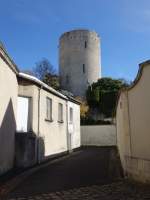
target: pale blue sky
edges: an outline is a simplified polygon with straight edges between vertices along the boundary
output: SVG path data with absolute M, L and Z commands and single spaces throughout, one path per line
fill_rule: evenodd
M 150 58 L 150 0 L 0 0 L 0 39 L 4 44 L 10 55 L 14 60 L 20 69 L 29 69 L 35 66 L 35 63 L 44 57 L 48 58 L 53 65 L 58 69 L 58 41 L 59 37 L 63 32 L 78 28 L 83 28 L 96 31 L 100 36 L 101 40 L 102 62 L 102 76 L 110 76 L 116 78 L 124 78 L 131 80 L 135 78 L 138 68 L 138 64 Z

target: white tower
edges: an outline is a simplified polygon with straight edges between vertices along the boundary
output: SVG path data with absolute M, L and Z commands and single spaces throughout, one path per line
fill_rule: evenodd
M 72 30 L 74 31 L 67 32 L 63 34 L 60 38 L 59 43 L 59 64 L 60 80 L 60 84 L 62 88 L 71 92 L 76 96 L 85 96 L 88 86 L 94 82 L 96 82 L 101 76 L 101 69 L 100 48 L 100 39 L 97 33 L 93 31 L 83 30 Z

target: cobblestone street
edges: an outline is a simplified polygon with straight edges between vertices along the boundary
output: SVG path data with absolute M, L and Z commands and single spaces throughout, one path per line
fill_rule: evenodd
M 11 192 L 7 196 L 5 199 L 10 200 L 58 200 L 56 199 L 76 200 L 80 199 L 85 200 L 96 200 L 100 199 L 105 200 L 129 200 L 134 199 L 139 200 L 146 199 L 150 199 L 150 192 L 149 188 L 143 188 L 139 186 L 129 183 L 125 181 L 120 181 L 116 180 L 112 177 L 112 173 L 117 179 L 117 174 L 114 168 L 110 169 L 109 165 L 111 164 L 113 166 L 112 151 L 114 155 L 114 149 L 108 148 L 90 148 L 88 149 L 83 149 L 79 151 L 72 153 L 69 157 L 63 158 L 41 169 L 32 174 L 28 177 Z
M 148 187 L 144 187 L 135 185 L 124 181 L 120 181 L 122 182 L 117 182 L 110 184 L 101 186 L 99 185 L 95 185 L 87 187 L 82 187 L 77 189 L 73 189 L 65 191 L 61 191 L 52 193 L 44 193 L 39 195 L 24 197 L 26 198 L 17 197 L 19 198 L 9 198 L 9 200 L 139 200 L 150 199 L 150 191 Z

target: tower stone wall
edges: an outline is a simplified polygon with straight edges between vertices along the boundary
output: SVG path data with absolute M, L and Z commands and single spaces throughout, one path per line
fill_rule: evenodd
M 97 81 L 97 79 L 101 77 L 101 73 L 100 44 L 100 39 L 96 32 L 92 31 L 84 30 L 72 30 L 74 31 L 67 32 L 63 34 L 60 38 L 59 43 L 59 63 L 60 83 L 62 88 L 71 92 L 76 96 L 81 96 L 85 97 L 86 91 L 89 85 Z

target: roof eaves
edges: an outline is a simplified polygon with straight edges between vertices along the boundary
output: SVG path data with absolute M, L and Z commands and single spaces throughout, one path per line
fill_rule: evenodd
M 24 78 L 27 80 L 33 81 L 32 82 L 37 84 L 41 86 L 49 91 L 54 94 L 62 98 L 67 100 L 68 98 L 64 95 L 54 89 L 38 79 L 36 77 L 23 73 L 20 72 L 18 75 L 19 77 Z
M 19 73 L 19 70 L 17 66 L 12 59 L 11 59 L 6 50 L 4 47 L 4 46 L 0 41 L 0 56 L 4 61 L 11 69 L 12 70 L 17 74 Z

